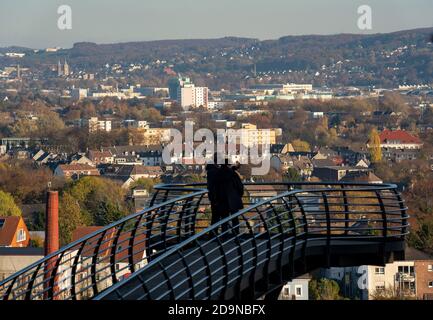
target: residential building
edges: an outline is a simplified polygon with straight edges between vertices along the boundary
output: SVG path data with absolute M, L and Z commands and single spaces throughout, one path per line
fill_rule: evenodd
M 100 120 L 96 117 L 92 117 L 89 119 L 87 119 L 83 121 L 83 126 L 88 128 L 89 132 L 92 133 L 99 131 L 111 132 L 112 128 L 112 122 L 109 120 Z
M 173 100 L 175 97 L 181 107 L 186 109 L 190 108 L 203 107 L 208 108 L 208 101 L 209 91 L 207 87 L 197 87 L 193 84 L 189 78 L 180 78 L 172 81 L 169 85 L 170 87 L 170 96 Z M 173 92 L 176 90 L 176 93 Z
M 254 204 L 277 196 L 279 192 L 279 190 L 275 187 L 271 185 L 256 185 L 252 184 L 254 185 L 245 185 L 245 195 L 249 198 L 249 202 Z
M 285 173 L 291 168 L 295 169 L 303 179 L 308 179 L 311 177 L 313 170 L 313 165 L 310 159 L 306 156 L 300 156 L 302 155 L 295 156 L 291 156 L 288 154 L 284 154 L 280 155 L 275 155 L 271 157 L 271 167 L 280 172 Z
M 277 300 L 309 300 L 309 282 L 311 281 L 311 277 L 307 274 L 296 278 L 284 285 L 282 290 Z
M 0 282 L 10 276 L 34 263 L 38 261 L 44 257 L 44 248 L 34 248 L 30 247 L 22 248 L 12 248 L 8 247 L 6 248 L 0 247 Z
M 238 144 L 243 145 L 247 147 L 262 145 L 271 145 L 277 143 L 277 137 L 282 134 L 282 129 L 257 129 L 258 126 L 248 123 L 241 124 L 240 136 L 236 138 Z
M 162 151 L 158 150 L 148 150 L 150 151 L 141 152 L 139 153 L 139 157 L 143 164 L 143 165 L 148 166 L 161 166 L 163 162 L 162 155 Z
M 363 172 L 367 173 L 372 170 L 364 167 L 355 167 L 333 166 L 327 166 L 325 167 L 314 167 L 313 176 L 317 177 L 322 181 L 329 181 L 336 182 L 341 180 L 349 173 L 353 174 L 357 173 L 359 174 Z
M 170 129 L 166 128 L 137 128 L 137 134 L 138 138 L 136 140 L 130 139 L 130 144 L 133 145 L 153 146 L 157 145 L 158 146 L 166 142 L 170 141 Z
M 416 281 L 416 294 L 418 299 L 429 300 L 433 300 L 433 259 L 431 258 L 427 260 L 416 260 L 414 265 L 415 269 Z
M 81 153 L 77 153 L 73 154 L 68 157 L 68 164 L 72 165 L 76 164 L 83 165 L 88 165 L 94 167 L 95 165 L 92 160 L 89 159 L 85 154 Z
M 389 130 L 384 130 L 379 134 L 381 142 L 381 147 L 385 149 L 398 149 L 402 150 L 409 149 L 418 149 L 422 148 L 423 144 L 419 138 L 403 130 L 397 130 L 393 131 Z
M 114 162 L 114 157 L 112 153 L 108 150 L 104 150 L 100 149 L 102 150 L 90 150 L 87 152 L 87 156 L 90 161 L 96 165 L 105 164 L 113 164 Z
M 371 171 L 355 171 L 353 172 L 349 172 L 339 181 L 344 182 L 350 182 L 363 183 L 382 184 L 383 182 L 384 181 Z
M 106 176 L 112 179 L 119 180 L 122 184 L 122 188 L 129 188 L 131 184 L 137 181 L 142 178 L 156 178 L 160 177 L 163 173 L 161 167 L 157 166 L 130 165 L 114 165 L 111 169 L 106 171 Z
M 83 176 L 100 176 L 100 173 L 98 169 L 87 164 L 61 164 L 59 165 L 58 165 L 54 172 L 54 175 L 57 176 L 63 177 L 67 179 L 71 179 L 75 180 L 78 179 Z
M 29 232 L 25 223 L 22 217 L 14 216 L 0 216 L 0 247 L 27 247 L 29 243 L 30 239 Z M 2 214 L 0 211 L 0 215 Z
M 340 286 L 340 291 L 345 297 L 354 298 L 358 298 L 362 300 L 371 300 L 381 296 L 391 298 L 393 297 L 430 300 L 433 299 L 433 257 L 413 248 L 406 248 L 406 261 L 395 261 L 382 266 L 364 266 L 324 269 L 320 272 L 321 276 L 336 280 Z
M 71 91 L 71 95 L 72 99 L 76 100 L 77 101 L 81 100 L 85 98 L 87 98 L 88 94 L 88 90 L 87 89 L 77 88 L 73 88 Z

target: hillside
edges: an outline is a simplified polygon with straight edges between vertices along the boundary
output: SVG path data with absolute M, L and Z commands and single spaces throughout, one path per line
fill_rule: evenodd
M 293 81 L 312 82 L 317 85 L 337 86 L 342 85 L 372 85 L 389 87 L 404 83 L 433 83 L 433 48 L 430 38 L 433 33 L 433 28 L 426 28 L 383 34 L 360 35 L 354 34 L 289 36 L 274 40 L 260 41 L 256 39 L 229 37 L 218 39 L 172 40 L 121 43 L 113 44 L 77 43 L 72 48 L 61 50 L 55 53 L 35 52 L 19 48 L 28 53 L 22 61 L 25 66 L 37 66 L 56 63 L 60 59 L 67 58 L 72 66 L 96 72 L 106 64 L 118 63 L 126 65 L 132 63 L 148 65 L 148 71 L 154 75 L 163 74 L 163 67 L 169 66 L 178 72 L 189 73 L 197 77 L 209 78 L 213 85 L 220 82 L 235 83 L 241 81 Z M 10 64 L 10 58 L 0 57 L 0 65 Z M 255 64 L 258 76 L 252 80 Z

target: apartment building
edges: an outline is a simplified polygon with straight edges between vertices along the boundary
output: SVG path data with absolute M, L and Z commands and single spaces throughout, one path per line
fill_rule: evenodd
M 91 117 L 91 118 L 83 120 L 81 120 L 79 124 L 80 126 L 87 127 L 90 133 L 92 133 L 100 131 L 111 132 L 112 128 L 112 122 L 109 120 L 101 120 L 96 117 Z
M 242 145 L 249 147 L 260 145 L 271 145 L 277 143 L 277 137 L 282 134 L 282 130 L 277 128 L 265 129 L 257 129 L 257 126 L 249 123 L 242 123 L 241 126 L 241 131 L 240 140 L 236 142 Z
M 169 83 L 170 97 L 178 102 L 181 107 L 186 109 L 191 108 L 203 107 L 208 108 L 209 98 L 209 91 L 207 87 L 198 87 L 192 82 L 190 78 L 177 78 L 179 79 L 174 79 Z
M 433 258 L 422 252 L 409 247 L 406 251 L 406 261 L 395 261 L 384 266 L 363 266 L 325 269 L 321 271 L 321 276 L 335 280 L 340 284 L 340 291 L 344 296 L 352 298 L 358 298 L 362 300 L 373 300 L 379 298 L 395 298 L 406 299 L 433 300 Z
M 166 128 L 152 128 L 146 127 L 148 128 L 138 128 L 137 131 L 136 139 L 134 140 L 130 136 L 130 145 L 155 146 L 155 145 L 159 146 L 164 143 L 170 141 L 170 130 L 172 129 Z
M 182 108 L 192 108 L 203 107 L 208 108 L 208 87 L 197 87 L 193 84 L 187 84 L 182 87 L 179 87 L 178 97 L 178 101 Z

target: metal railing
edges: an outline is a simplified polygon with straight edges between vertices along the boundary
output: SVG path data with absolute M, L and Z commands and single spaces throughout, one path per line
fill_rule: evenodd
M 90 299 L 107 288 L 130 275 L 141 268 L 155 257 L 167 250 L 172 246 L 195 234 L 195 219 L 201 200 L 207 192 L 201 189 L 190 188 L 174 199 L 162 202 L 143 211 L 124 218 L 64 247 L 59 251 L 44 258 L 6 279 L 0 283 L 0 299 L 7 300 L 53 300 L 57 299 L 66 300 L 77 300 Z
M 332 260 L 343 254 L 351 255 L 356 247 L 362 259 L 362 254 L 385 255 L 393 250 L 401 250 L 405 237 L 408 232 L 408 220 L 407 209 L 394 185 L 340 184 L 333 184 L 333 187 L 319 188 L 315 185 L 302 184 L 304 190 L 298 189 L 284 192 L 269 199 L 265 199 L 223 220 L 168 250 L 125 281 L 117 283 L 96 297 L 96 299 L 151 299 L 164 300 L 257 298 L 268 292 L 272 284 L 278 286 L 295 275 L 295 261 L 307 261 L 308 256 L 315 254 L 322 257 L 325 265 L 330 266 Z M 393 243 L 399 245 L 392 248 Z
M 148 209 L 125 218 L 64 247 L 59 251 L 24 269 L 0 283 L 0 299 L 65 300 L 75 300 L 111 298 L 204 299 L 222 297 L 229 288 L 255 285 L 255 280 L 249 284 L 244 275 L 269 274 L 277 256 L 277 265 L 283 267 L 289 258 L 290 264 L 298 258 L 298 249 L 305 256 L 310 243 L 321 243 L 326 250 L 326 256 L 331 257 L 334 240 L 364 240 L 373 241 L 377 247 L 386 247 L 387 242 L 403 241 L 407 231 L 407 209 L 394 185 L 345 184 L 341 183 L 275 183 L 271 184 L 246 184 L 244 200 L 245 209 L 215 225 L 209 226 L 210 206 L 204 184 L 186 185 L 163 185 L 157 186 Z M 131 295 L 123 291 L 139 280 L 141 285 L 134 287 L 141 292 Z

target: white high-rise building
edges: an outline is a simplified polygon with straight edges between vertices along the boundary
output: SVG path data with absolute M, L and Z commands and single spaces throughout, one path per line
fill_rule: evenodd
M 84 125 L 88 127 L 89 128 L 89 132 L 91 133 L 99 131 L 111 132 L 112 126 L 112 125 L 111 121 L 107 120 L 100 120 L 96 117 L 91 117 L 91 118 L 84 121 Z
M 195 108 L 203 106 L 203 107 L 208 108 L 208 87 L 197 87 L 192 83 L 185 83 L 178 87 L 178 96 L 177 94 L 178 101 L 182 108 Z

